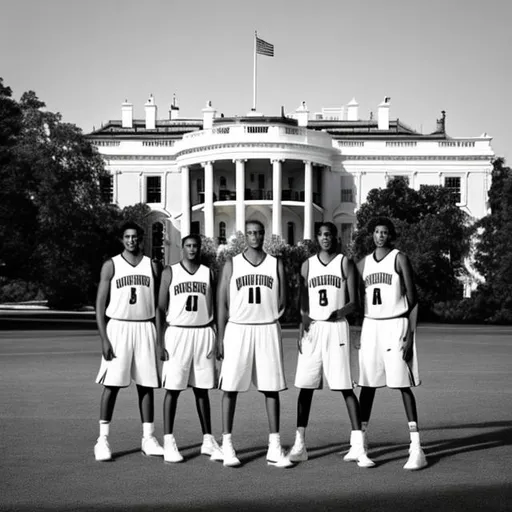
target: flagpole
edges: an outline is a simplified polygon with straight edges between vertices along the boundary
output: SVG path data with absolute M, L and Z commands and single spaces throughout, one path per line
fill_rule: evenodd
M 255 31 L 254 36 L 254 56 L 253 77 L 253 102 L 252 111 L 255 112 L 256 110 L 256 94 L 257 72 L 257 56 L 256 47 L 257 31 Z

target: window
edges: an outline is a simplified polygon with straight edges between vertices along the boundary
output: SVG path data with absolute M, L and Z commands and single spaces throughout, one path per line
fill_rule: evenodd
M 295 181 L 294 177 L 288 177 L 288 188 L 289 190 L 293 190 L 294 188 L 294 181 Z
M 219 185 L 220 189 L 226 189 L 227 185 L 227 182 L 225 177 L 224 176 L 220 176 L 219 181 Z
M 265 175 L 263 174 L 258 174 L 258 188 L 260 189 L 264 189 L 265 187 Z
M 163 224 L 160 222 L 155 222 L 152 226 L 151 250 L 152 258 L 161 261 L 163 260 L 164 252 L 164 241 Z
M 161 177 L 157 176 L 148 176 L 146 179 L 146 203 L 161 203 Z
M 354 203 L 353 184 L 353 176 L 342 176 L 341 179 L 341 199 L 340 199 L 342 203 Z
M 222 221 L 220 222 L 219 223 L 219 241 L 218 239 L 219 244 L 226 244 L 226 223 Z
M 200 222 L 198 221 L 193 221 L 191 222 L 191 226 L 190 233 L 193 234 L 200 234 Z
M 108 203 L 113 203 L 113 175 L 108 176 L 100 178 L 100 193 L 103 200 Z
M 287 243 L 290 245 L 295 245 L 295 224 L 292 222 L 288 222 L 287 225 Z
M 346 251 L 349 246 L 351 242 L 352 234 L 352 224 L 350 223 L 342 223 L 341 226 L 341 247 L 343 251 Z
M 444 182 L 444 186 L 451 191 L 451 192 L 457 204 L 461 202 L 461 177 L 446 177 Z

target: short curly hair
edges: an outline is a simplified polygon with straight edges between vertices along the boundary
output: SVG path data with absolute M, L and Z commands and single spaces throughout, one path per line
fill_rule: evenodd
M 367 227 L 367 232 L 372 235 L 377 226 L 383 226 L 387 227 L 389 233 L 390 241 L 391 242 L 395 241 L 397 237 L 396 229 L 392 221 L 387 217 L 382 216 L 373 218 L 368 222 Z
M 185 243 L 188 239 L 191 239 L 195 241 L 200 249 L 202 245 L 201 235 L 193 233 L 192 234 L 186 235 L 186 236 L 182 238 L 181 244 L 182 248 L 184 247 Z

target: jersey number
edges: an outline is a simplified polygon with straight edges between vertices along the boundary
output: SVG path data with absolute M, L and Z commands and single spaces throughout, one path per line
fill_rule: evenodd
M 320 291 L 319 289 L 319 305 L 322 306 L 327 306 L 328 304 L 327 292 L 325 289 L 321 289 Z
M 261 304 L 261 291 L 259 286 L 257 287 L 250 287 L 249 290 L 249 298 L 248 302 L 251 304 Z
M 131 293 L 129 303 L 131 305 L 136 304 L 137 300 L 137 297 L 136 288 L 134 287 L 131 288 Z
M 185 307 L 186 311 L 197 311 L 198 309 L 198 296 L 196 295 L 189 295 L 187 299 Z
M 381 292 L 380 288 L 375 288 L 373 291 L 373 299 L 372 304 L 375 305 L 382 305 Z

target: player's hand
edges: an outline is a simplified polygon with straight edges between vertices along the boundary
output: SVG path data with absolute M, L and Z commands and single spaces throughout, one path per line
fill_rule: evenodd
M 103 357 L 106 361 L 110 361 L 114 358 L 116 357 L 114 353 L 113 348 L 109 340 L 106 341 L 103 341 L 102 346 L 102 351 Z
M 299 326 L 299 331 L 297 343 L 298 351 L 301 355 L 302 353 L 302 340 L 304 332 L 304 326 L 302 322 L 301 322 Z
M 402 349 L 403 353 L 403 359 L 405 362 L 409 362 L 412 360 L 413 354 L 413 349 L 414 347 L 413 342 L 414 338 L 413 334 L 414 333 L 409 331 L 406 335 L 403 340 L 403 345 Z
M 168 361 L 169 359 L 169 354 L 167 350 L 166 350 L 164 346 L 160 346 L 162 347 L 159 347 L 160 356 L 160 360 L 163 361 Z
M 223 340 L 219 338 L 217 341 L 216 346 L 216 359 L 219 361 L 223 360 L 224 354 L 224 349 Z

